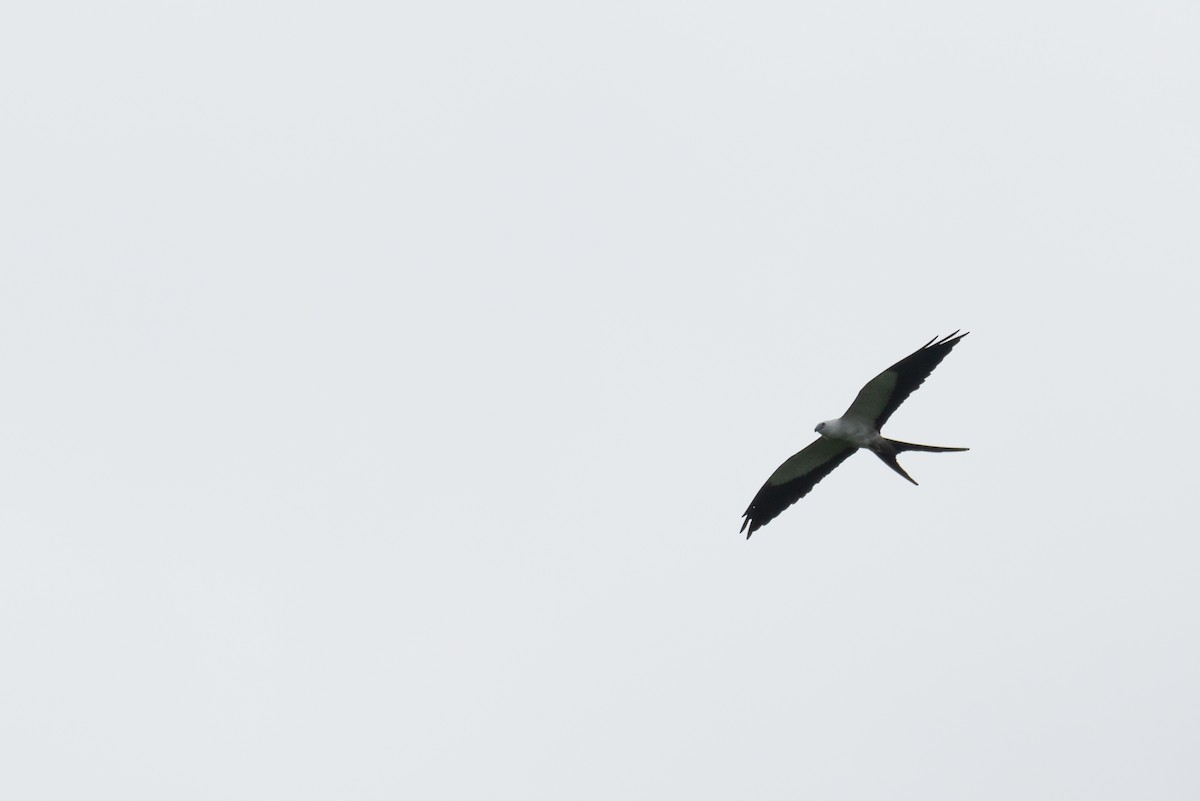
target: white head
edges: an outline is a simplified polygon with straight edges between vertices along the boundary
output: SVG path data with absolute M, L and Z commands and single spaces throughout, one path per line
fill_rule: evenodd
M 839 440 L 846 439 L 849 433 L 845 422 L 840 419 L 822 421 L 815 426 L 814 431 L 823 437 L 829 439 Z

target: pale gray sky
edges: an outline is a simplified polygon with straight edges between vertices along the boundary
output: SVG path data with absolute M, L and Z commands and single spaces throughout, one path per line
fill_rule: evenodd
M 1200 12 L 1194 3 L 490 3 L 74 2 L 20 3 L 0 20 L 0 367 L 0 689 L 0 796 L 24 799 L 898 799 L 1193 799 L 1200 796 L 1200 547 L 1194 510 L 1200 229 Z M 869 456 L 857 455 L 747 543 L 739 517 L 769 472 L 847 406 L 862 383 L 927 340 L 958 328 L 973 331 L 888 424 L 894 438 L 973 448 L 968 455 L 904 455 L 914 488 Z

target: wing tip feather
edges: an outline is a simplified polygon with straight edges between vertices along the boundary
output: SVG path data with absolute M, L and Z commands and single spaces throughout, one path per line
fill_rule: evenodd
M 970 333 L 969 331 L 960 333 L 961 329 L 956 329 L 954 332 L 941 338 L 936 337 L 925 345 L 923 349 L 956 343 Z

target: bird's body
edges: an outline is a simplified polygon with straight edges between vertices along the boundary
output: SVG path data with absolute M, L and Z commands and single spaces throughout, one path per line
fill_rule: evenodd
M 868 422 L 854 417 L 844 418 L 821 422 L 814 430 L 824 438 L 849 444 L 857 448 L 870 447 L 877 444 L 882 438 L 878 430 Z
M 784 462 L 765 483 L 744 514 L 743 531 L 749 526 L 747 538 L 811 490 L 816 484 L 857 450 L 867 448 L 892 469 L 913 484 L 917 484 L 898 464 L 895 456 L 904 451 L 942 452 L 963 451 L 968 449 L 920 445 L 888 439 L 879 432 L 882 426 L 905 399 L 918 388 L 955 345 L 966 335 L 955 333 L 938 341 L 936 337 L 920 349 L 881 373 L 865 385 L 842 417 L 820 423 L 814 429 L 821 437 Z

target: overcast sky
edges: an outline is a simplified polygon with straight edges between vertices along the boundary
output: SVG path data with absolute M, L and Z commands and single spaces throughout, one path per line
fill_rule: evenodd
M 1194 2 L 838 3 L 752 2 L 63 2 L 16 3 L 0 23 L 0 796 L 16 799 L 313 799 L 1157 799 L 1200 798 L 1200 545 L 1195 511 L 1200 277 L 1200 9 Z M 917 488 L 861 453 L 746 542 L 740 516 L 769 473 L 846 407 L 863 382 L 936 335 L 972 331 L 886 427 L 893 438 L 972 448 L 967 454 L 902 456 Z

